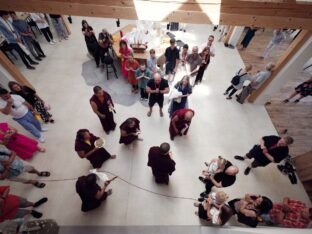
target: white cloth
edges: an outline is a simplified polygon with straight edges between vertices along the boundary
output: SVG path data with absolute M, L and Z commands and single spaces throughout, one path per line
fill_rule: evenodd
M 171 93 L 170 93 L 168 98 L 170 101 L 174 99 L 178 98 L 178 97 L 183 95 L 183 93 L 174 88 L 175 89 L 172 89 Z M 181 98 L 178 99 L 173 101 L 175 101 L 179 103 L 181 102 Z
M 208 169 L 208 173 L 210 176 L 214 176 L 216 171 L 218 168 L 218 162 L 212 162 L 211 164 L 210 162 Z
M 217 224 L 218 226 L 219 222 L 219 218 L 220 210 L 215 207 L 211 207 L 209 211 L 210 215 L 211 213 L 212 218 L 212 222 L 213 224 Z
M 95 174 L 97 178 L 97 184 L 101 187 L 103 187 L 105 183 L 105 182 L 109 180 L 108 176 L 104 173 L 102 172 L 98 172 L 97 169 L 92 169 L 88 172 Z
M 28 110 L 27 106 L 23 104 L 25 101 L 25 99 L 18 95 L 11 95 L 12 98 L 14 102 L 13 102 L 11 110 L 11 113 L 10 113 L 13 118 L 19 119 L 23 117 L 27 114 Z M 7 101 L 6 101 L 1 98 L 0 99 L 0 109 L 5 108 L 7 104 Z
M 30 13 L 31 18 L 33 19 L 36 23 L 39 29 L 43 29 L 49 27 L 49 26 L 46 21 L 44 14 L 40 13 Z M 38 22 L 36 22 L 37 21 L 39 20 L 44 20 L 44 23 Z

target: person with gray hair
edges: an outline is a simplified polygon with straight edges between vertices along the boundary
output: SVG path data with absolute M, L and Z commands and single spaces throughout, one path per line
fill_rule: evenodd
M 148 154 L 148 161 L 147 166 L 151 167 L 155 180 L 156 183 L 164 184 L 168 184 L 169 182 L 169 175 L 173 175 L 172 174 L 175 170 L 175 162 L 172 158 L 172 154 L 170 151 L 170 146 L 167 142 L 163 143 L 158 147 L 158 146 L 151 147 Z
M 289 150 L 288 146 L 292 144 L 294 141 L 292 137 L 288 136 L 281 137 L 272 135 L 270 136 L 265 136 L 260 139 L 260 144 L 256 145 L 243 157 L 238 155 L 234 156 L 235 159 L 243 161 L 246 159 L 254 159 L 252 163 L 245 169 L 244 174 L 248 175 L 252 168 L 260 167 L 264 167 L 271 163 L 279 163 L 288 156 Z
M 196 46 L 195 45 L 192 49 L 192 53 L 187 56 L 186 59 L 186 69 L 187 73 L 189 76 L 193 76 L 196 75 L 202 62 L 202 59 L 198 52 L 198 47 Z
M 251 81 L 249 85 L 243 88 L 243 89 L 240 94 L 236 95 L 237 101 L 238 102 L 241 104 L 243 104 L 247 97 L 252 94 L 252 92 L 260 88 L 263 83 L 271 76 L 273 68 L 275 67 L 275 64 L 273 63 L 268 63 L 265 68 L 265 70 L 257 72 L 251 79 Z

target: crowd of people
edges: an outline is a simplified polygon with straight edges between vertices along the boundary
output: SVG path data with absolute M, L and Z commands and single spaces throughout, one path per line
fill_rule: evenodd
M 2 51 L 11 51 L 13 50 L 17 52 L 27 69 L 33 70 L 36 68 L 32 65 L 38 65 L 41 60 L 46 57 L 46 56 L 34 34 L 29 23 L 25 20 L 19 18 L 15 12 L 0 11 L 0 31 L 4 37 L 5 41 L 1 47 Z M 49 44 L 54 45 L 56 42 L 50 29 L 47 17 L 41 13 L 30 13 L 30 17 L 35 24 L 43 35 Z M 63 39 L 68 40 L 69 35 L 63 20 L 62 21 L 61 15 L 56 15 L 50 14 L 51 21 L 58 35 L 60 41 Z M 35 62 L 33 58 L 36 60 Z
M 187 135 L 195 114 L 194 110 L 189 108 L 188 97 L 192 94 L 194 86 L 199 85 L 210 62 L 210 58 L 215 56 L 215 49 L 213 45 L 214 36 L 210 35 L 207 43 L 200 53 L 198 47 L 194 46 L 191 53 L 188 52 L 188 45 L 184 45 L 181 52 L 177 49 L 175 39 L 170 39 L 170 45 L 165 52 L 166 61 L 163 69 L 158 66 L 154 48 L 150 50 L 150 58 L 145 62 L 140 63 L 134 59 L 132 50 L 124 37 L 120 39 L 120 46 L 121 70 L 123 77 L 129 81 L 133 93 L 138 93 L 140 88 L 141 101 L 148 101 L 149 109 L 147 113 L 148 118 L 153 114 L 153 105 L 158 104 L 160 117 L 163 117 L 164 95 L 168 93 L 170 102 L 168 111 L 170 117 L 169 136 L 172 141 L 178 136 Z M 198 202 L 193 203 L 197 210 L 195 213 L 199 218 L 220 226 L 226 224 L 233 215 L 237 216 L 237 221 L 250 227 L 255 227 L 260 223 L 290 227 L 306 228 L 312 219 L 312 209 L 303 203 L 286 197 L 282 204 L 273 202 L 267 196 L 247 194 L 242 198 L 232 199 L 221 189 L 235 184 L 239 170 L 228 158 L 221 156 L 204 163 L 205 167 L 198 178 L 204 185 L 204 191 L 198 195 Z M 38 181 L 24 178 L 25 173 L 31 173 L 41 177 L 50 177 L 50 171 L 40 171 L 25 161 L 38 152 L 45 152 L 45 148 L 41 147 L 38 142 L 45 142 L 42 132 L 49 130 L 42 124 L 55 123 L 48 104 L 42 100 L 33 88 L 21 85 L 15 82 L 9 82 L 9 91 L 0 87 L 0 112 L 11 117 L 38 140 L 35 140 L 21 134 L 13 127 L 5 123 L 0 123 L 0 179 L 6 179 L 33 185 L 41 189 L 46 185 Z M 252 163 L 248 165 L 244 172 L 246 176 L 255 168 L 264 167 L 271 163 L 279 163 L 288 156 L 289 146 L 295 141 L 289 136 L 264 136 L 250 151 L 243 156 L 235 155 L 234 159 L 241 161 L 248 159 L 253 159 Z M 75 150 L 79 158 L 88 159 L 94 169 L 100 169 L 107 159 L 115 159 L 116 155 L 108 152 L 104 147 L 104 139 L 93 134 L 87 129 L 79 129 L 76 134 L 75 144 Z M 97 208 L 114 192 L 107 187 L 115 178 L 106 180 L 101 187 L 98 183 L 97 173 L 90 173 L 78 178 L 75 189 L 82 201 L 81 210 L 87 212 Z M 269 63 L 264 70 L 254 74 L 250 73 L 252 66 L 248 65 L 238 71 L 232 79 L 231 84 L 224 93 L 229 100 L 240 89 L 240 94 L 236 95 L 237 101 L 241 103 L 271 75 L 275 64 Z M 176 169 L 176 164 L 170 144 L 165 141 L 160 145 L 150 147 L 148 154 L 147 166 L 151 168 L 152 174 L 157 184 L 169 184 L 170 177 Z M 0 189 L 0 207 L 2 211 L 0 215 L 0 221 L 23 217 L 29 213 L 35 218 L 41 218 L 42 214 L 33 209 L 48 201 L 46 197 L 34 203 L 30 202 L 23 198 L 9 194 L 9 187 L 3 185 Z M 104 131 L 108 135 L 117 128 L 114 117 L 116 113 L 113 100 L 109 93 L 99 86 L 94 86 L 93 95 L 90 99 L 90 111 L 97 115 Z M 91 26 L 83 19 L 82 28 L 88 51 L 94 58 L 97 66 L 106 62 L 109 58 L 114 41 L 106 29 L 102 30 L 97 40 Z M 133 149 L 136 141 L 142 141 L 140 121 L 137 117 L 128 117 L 119 125 L 120 135 L 119 143 Z M 183 73 L 182 79 L 174 84 L 175 76 L 178 70 Z M 53 42 L 48 29 L 42 28 L 46 38 Z M 296 88 L 296 92 L 301 94 L 307 83 Z M 8 210 L 6 205 L 14 200 L 14 209 Z M 247 86 L 243 86 L 246 80 L 251 81 Z M 39 15 L 39 24 L 43 20 Z M 58 23 L 58 17 L 52 17 Z M 60 33 L 66 39 L 68 35 Z

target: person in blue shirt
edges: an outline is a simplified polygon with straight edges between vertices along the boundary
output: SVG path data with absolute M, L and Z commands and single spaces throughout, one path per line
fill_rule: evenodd
M 9 20 L 9 12 L 5 11 L 0 11 L 0 31 L 4 36 L 5 37 L 8 44 L 6 46 L 5 50 L 10 50 L 14 49 L 19 55 L 27 68 L 28 69 L 34 70 L 36 68 L 32 66 L 30 65 L 37 65 L 38 63 L 32 60 L 29 55 L 26 54 L 19 44 L 22 44 L 21 38 L 19 34 L 15 28 L 13 26 Z
M 21 38 L 29 50 L 32 55 L 37 59 L 35 60 L 41 61 L 41 58 L 46 57 L 39 43 L 35 39 L 30 27 L 25 20 L 18 19 L 18 18 L 15 12 L 10 12 L 10 15 L 13 21 L 12 23 L 13 27 L 17 30 L 21 37 Z

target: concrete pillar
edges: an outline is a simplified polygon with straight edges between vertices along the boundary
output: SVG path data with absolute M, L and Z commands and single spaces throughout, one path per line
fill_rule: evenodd
M 254 103 L 259 104 L 264 104 L 269 101 L 270 101 L 271 97 L 283 87 L 288 80 L 290 80 L 299 75 L 299 72 L 301 72 L 303 68 L 303 67 L 311 57 L 312 53 L 312 35 L 295 54 L 290 60 L 281 70 L 272 81 L 269 85 L 259 96 L 255 101 Z
M 230 38 L 228 44 L 233 46 L 236 47 L 236 46 L 239 42 L 239 40 L 242 34 L 245 27 L 241 26 L 235 26 Z

